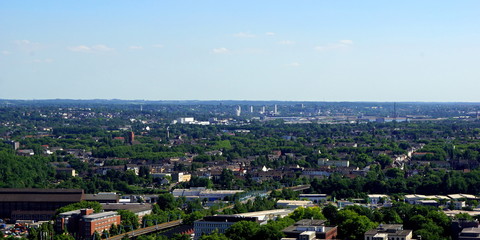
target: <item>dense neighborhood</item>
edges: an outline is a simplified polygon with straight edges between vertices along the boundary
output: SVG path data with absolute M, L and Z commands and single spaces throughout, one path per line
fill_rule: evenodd
M 2 101 L 0 105 L 0 222 L 2 238 L 57 239 L 133 238 L 144 239 L 347 239 L 381 240 L 440 239 L 480 239 L 478 219 L 480 215 L 480 122 L 478 106 L 474 104 L 414 103 L 218 102 L 76 101 L 72 100 L 40 101 Z

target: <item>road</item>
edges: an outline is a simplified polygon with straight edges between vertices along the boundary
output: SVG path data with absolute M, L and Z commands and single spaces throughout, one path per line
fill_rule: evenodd
M 138 236 L 154 232 L 161 230 L 166 229 L 173 227 L 178 226 L 182 224 L 182 220 L 175 220 L 177 221 L 173 221 L 156 225 L 148 227 L 137 229 L 136 230 L 121 234 L 110 237 L 109 240 L 119 240 L 123 238 L 123 237 L 127 235 L 130 237 Z

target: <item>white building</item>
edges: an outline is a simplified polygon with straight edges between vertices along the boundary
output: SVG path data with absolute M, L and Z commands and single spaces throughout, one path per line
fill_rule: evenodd
M 301 199 L 307 199 L 315 203 L 324 202 L 327 200 L 327 194 L 300 194 L 299 197 Z

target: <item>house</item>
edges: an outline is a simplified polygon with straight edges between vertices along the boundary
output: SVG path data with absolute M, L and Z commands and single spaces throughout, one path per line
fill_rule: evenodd
M 412 240 L 413 231 L 411 230 L 405 230 L 403 229 L 403 225 L 399 224 L 380 224 L 380 226 L 375 229 L 368 230 L 364 235 L 364 240 L 391 240 L 393 239 Z
M 33 156 L 34 154 L 34 150 L 32 149 L 20 149 L 22 150 L 17 150 L 17 154 L 21 156 Z
M 302 219 L 294 224 L 282 230 L 286 237 L 288 238 L 301 239 L 305 238 L 300 236 L 303 235 L 301 234 L 311 236 L 307 239 L 311 240 L 314 235 L 316 239 L 336 239 L 337 235 L 337 226 L 325 226 L 325 220 Z M 314 232 L 313 236 L 311 232 Z
M 65 175 L 70 177 L 74 177 L 78 175 L 77 173 L 76 175 L 76 170 L 72 168 L 56 168 L 55 170 L 57 175 Z

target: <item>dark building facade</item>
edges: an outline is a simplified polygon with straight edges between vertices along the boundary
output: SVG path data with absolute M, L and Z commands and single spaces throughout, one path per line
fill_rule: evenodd
M 61 207 L 84 200 L 84 192 L 80 189 L 9 189 L 4 188 L 0 190 L 0 218 L 6 219 L 10 219 L 11 223 L 17 220 L 34 220 L 38 221 L 51 219 L 55 212 L 55 210 Z

